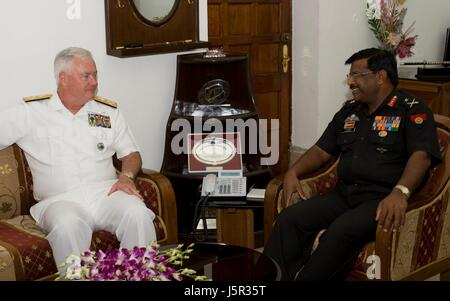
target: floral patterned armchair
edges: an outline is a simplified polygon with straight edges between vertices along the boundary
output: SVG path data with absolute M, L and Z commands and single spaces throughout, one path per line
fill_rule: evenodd
M 450 140 L 450 118 L 443 116 L 435 115 L 439 142 L 443 161 L 440 165 L 431 170 L 426 183 L 420 191 L 416 191 L 410 198 L 406 214 L 406 223 L 398 233 L 386 233 L 379 228 L 376 233 L 376 240 L 368 243 L 360 253 L 348 280 L 368 280 L 367 270 L 374 267 L 371 260 L 367 263 L 369 255 L 377 255 L 380 259 L 379 273 L 381 280 L 422 280 L 440 274 L 441 280 L 450 280 L 450 192 L 449 188 L 450 162 L 450 153 L 448 149 Z M 273 223 L 280 212 L 293 203 L 285 203 L 282 199 L 282 176 L 272 179 L 266 189 L 264 208 L 264 237 L 266 242 L 270 234 Z M 323 194 L 333 189 L 337 181 L 336 167 L 337 161 L 329 163 L 318 171 L 300 180 L 301 185 L 306 195 L 310 197 Z M 316 238 L 315 246 L 317 246 L 318 239 L 323 231 Z M 299 200 L 292 198 L 294 202 Z
M 33 198 L 33 187 L 31 173 L 22 150 L 16 144 L 0 151 L 0 280 L 38 280 L 53 279 L 57 270 L 49 243 L 46 239 L 46 235 L 36 224 L 29 214 L 29 208 L 36 202 Z M 154 223 L 159 244 L 172 244 L 177 242 L 177 214 L 174 191 L 168 179 L 161 174 L 144 169 L 137 177 L 137 187 L 144 198 L 145 203 L 156 215 Z M 98 231 L 93 233 L 91 248 L 95 250 L 119 247 L 119 243 L 114 235 L 105 231 Z

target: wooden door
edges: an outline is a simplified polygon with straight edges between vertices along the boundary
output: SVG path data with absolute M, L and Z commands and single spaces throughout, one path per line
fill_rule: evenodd
M 274 173 L 279 174 L 287 169 L 289 161 L 289 149 L 291 133 L 291 35 L 292 31 L 291 8 L 291 0 L 208 0 L 208 22 L 209 42 L 215 47 L 221 47 L 228 52 L 240 52 L 249 54 L 256 106 L 261 118 L 269 120 L 268 133 L 269 140 L 271 136 L 270 130 L 279 131 L 279 163 L 273 166 Z M 279 127 L 271 127 L 270 119 L 279 119 Z

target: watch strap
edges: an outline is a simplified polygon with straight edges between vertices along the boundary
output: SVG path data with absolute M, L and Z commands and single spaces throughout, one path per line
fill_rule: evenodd
M 126 171 L 128 172 L 122 172 L 119 174 L 127 177 L 133 181 L 135 180 L 134 174 L 130 171 Z
M 406 186 L 399 184 L 394 187 L 396 188 L 402 192 L 406 197 L 407 199 L 411 196 L 411 192 L 410 192 L 409 188 L 406 187 Z

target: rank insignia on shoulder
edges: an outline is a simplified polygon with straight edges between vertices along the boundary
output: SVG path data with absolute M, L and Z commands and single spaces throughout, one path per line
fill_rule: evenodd
M 394 107 L 396 106 L 398 99 L 398 97 L 397 96 L 393 96 L 389 102 L 388 101 L 388 106 L 393 108 Z
M 423 124 L 426 119 L 427 121 L 427 114 L 417 114 L 415 115 L 411 115 L 411 121 L 417 125 L 419 125 Z
M 118 106 L 116 102 L 109 100 L 99 96 L 98 96 L 94 97 L 94 99 L 95 101 L 100 103 L 111 107 L 116 109 Z
M 45 95 L 33 96 L 23 97 L 23 101 L 25 101 L 27 103 L 37 101 L 46 100 L 50 99 L 53 95 L 54 94 L 43 94 Z
M 411 108 L 416 105 L 420 103 L 420 102 L 415 99 L 415 98 L 412 100 L 411 100 L 407 98 L 404 99 L 405 104 L 409 106 Z

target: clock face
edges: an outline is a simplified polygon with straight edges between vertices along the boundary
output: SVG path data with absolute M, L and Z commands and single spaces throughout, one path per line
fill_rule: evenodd
M 208 165 L 217 165 L 224 164 L 228 162 L 233 159 L 236 153 L 236 148 L 232 141 L 227 140 L 222 138 L 214 137 L 208 137 L 195 143 L 192 150 L 192 154 L 198 161 Z

